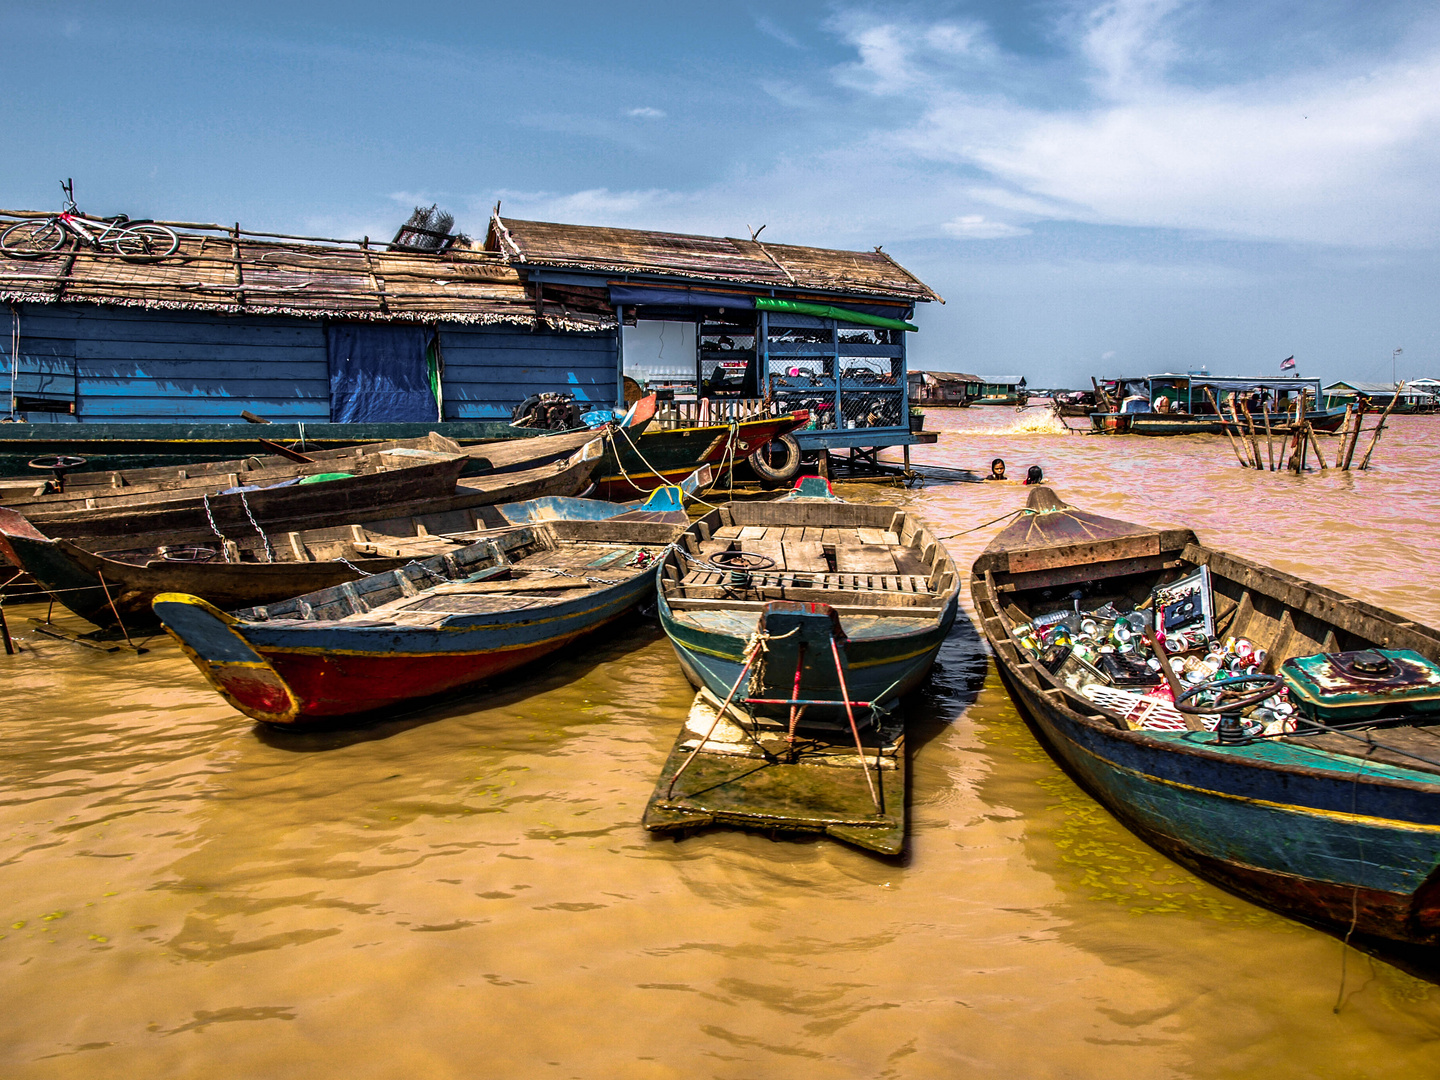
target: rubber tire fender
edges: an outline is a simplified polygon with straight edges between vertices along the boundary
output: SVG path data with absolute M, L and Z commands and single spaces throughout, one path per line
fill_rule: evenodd
M 787 485 L 793 483 L 800 474 L 802 466 L 802 453 L 798 443 L 791 434 L 784 434 L 770 440 L 750 454 L 747 460 L 758 477 L 768 484 Z M 772 466 L 766 458 L 766 452 L 769 445 L 776 442 L 780 443 L 786 447 L 786 457 L 783 465 L 779 467 Z

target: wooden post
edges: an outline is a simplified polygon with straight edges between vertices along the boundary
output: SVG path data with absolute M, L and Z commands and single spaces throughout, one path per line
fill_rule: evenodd
M 1267 453 L 1270 471 L 1275 471 L 1276 466 L 1272 431 L 1269 414 L 1270 410 L 1267 406 L 1263 411 L 1267 441 Z
M 8 627 L 8 623 L 5 616 L 3 606 L 0 606 L 0 636 L 3 636 L 3 643 L 5 651 L 7 655 L 15 655 L 17 650 L 12 640 Z
M 1242 403 L 1242 407 L 1248 428 L 1250 445 L 1253 452 L 1254 466 L 1255 470 L 1263 470 L 1263 464 L 1259 452 L 1258 439 L 1252 415 L 1247 405 Z
M 1308 422 L 1304 426 L 1310 442 L 1313 448 L 1322 470 L 1327 470 L 1328 468 L 1313 428 L 1312 424 Z
M 1224 433 L 1229 441 L 1238 459 L 1242 465 L 1248 468 L 1249 464 L 1244 457 L 1234 437 L 1230 434 L 1222 411 L 1211 388 L 1206 386 L 1205 391 L 1220 423 Z
M 1373 452 L 1385 427 L 1388 418 L 1403 390 L 1404 383 L 1402 381 L 1397 387 L 1391 401 L 1382 413 L 1364 457 L 1359 467 L 1363 471 L 1367 470 Z
M 1352 406 L 1354 411 L 1354 427 L 1349 436 L 1348 443 L 1344 448 L 1344 460 L 1340 467 L 1344 471 L 1349 471 L 1363 424 L 1364 412 L 1358 401 Z
M 1246 449 L 1247 467 L 1254 467 L 1249 460 L 1249 448 L 1246 443 L 1244 429 L 1239 420 L 1239 415 L 1236 405 L 1236 395 L 1233 391 L 1227 395 L 1231 418 L 1235 426 L 1240 445 Z
M 1349 439 L 1350 425 L 1353 417 L 1354 403 L 1347 403 L 1345 414 L 1340 431 L 1336 460 L 1336 467 L 1341 469 L 1345 448 Z

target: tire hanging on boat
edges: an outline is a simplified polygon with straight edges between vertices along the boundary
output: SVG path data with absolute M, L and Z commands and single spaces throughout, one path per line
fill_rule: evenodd
M 783 434 L 761 446 L 751 453 L 747 460 L 754 471 L 765 483 L 780 484 L 789 484 L 799 476 L 802 465 L 802 454 L 798 443 L 790 434 Z M 787 453 L 781 466 L 773 465 L 768 456 L 769 449 L 777 443 L 783 445 Z

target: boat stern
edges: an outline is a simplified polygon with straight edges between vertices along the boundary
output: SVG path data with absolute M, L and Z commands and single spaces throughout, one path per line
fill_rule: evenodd
M 299 703 L 291 689 L 273 668 L 235 628 L 239 621 L 196 596 L 179 593 L 161 593 L 153 600 L 153 610 L 167 631 L 210 683 L 227 701 L 244 714 L 265 723 L 290 724 L 299 714 Z

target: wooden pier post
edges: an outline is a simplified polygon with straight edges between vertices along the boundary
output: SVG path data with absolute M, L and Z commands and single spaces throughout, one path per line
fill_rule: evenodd
M 1242 454 L 1236 441 L 1229 431 L 1222 411 L 1211 388 L 1206 386 L 1205 391 L 1221 425 L 1222 429 L 1241 464 L 1248 468 L 1249 463 Z
M 1386 421 L 1399 399 L 1400 395 L 1403 390 L 1404 383 L 1400 382 L 1397 386 L 1391 401 L 1382 413 L 1364 457 L 1359 467 L 1363 471 L 1367 470 L 1373 452 L 1386 425 Z

